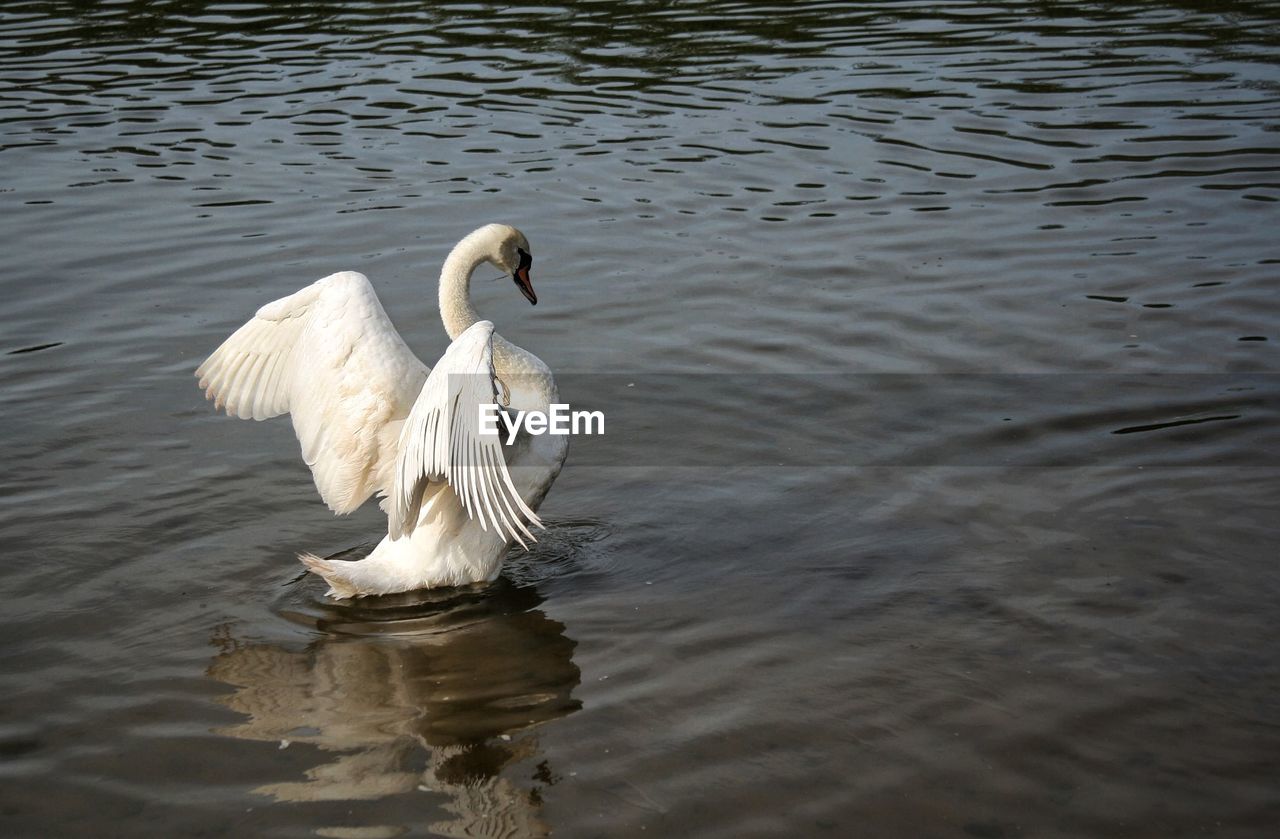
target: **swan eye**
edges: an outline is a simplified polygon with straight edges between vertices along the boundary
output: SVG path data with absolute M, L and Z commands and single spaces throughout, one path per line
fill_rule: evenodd
M 517 252 L 520 258 L 517 270 L 521 269 L 528 270 L 531 266 L 532 259 L 531 255 L 521 248 L 517 248 Z

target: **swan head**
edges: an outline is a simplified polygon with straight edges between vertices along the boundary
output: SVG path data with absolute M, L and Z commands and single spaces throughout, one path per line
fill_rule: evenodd
M 501 224 L 491 224 L 476 232 L 483 234 L 489 240 L 490 250 L 488 261 L 504 273 L 511 276 L 516 285 L 528 301 L 533 305 L 537 305 L 537 296 L 533 288 L 529 273 L 532 261 L 531 249 L 525 236 L 516 228 Z

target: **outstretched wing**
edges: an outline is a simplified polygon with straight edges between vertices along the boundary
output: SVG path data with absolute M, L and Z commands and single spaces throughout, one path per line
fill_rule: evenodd
M 513 484 L 505 462 L 500 436 L 480 434 L 479 406 L 495 403 L 496 388 L 492 357 L 493 323 L 481 320 L 456 337 L 429 376 L 402 429 L 388 513 L 390 536 L 397 539 L 413 530 L 424 491 L 431 482 L 447 481 L 469 514 L 486 531 L 490 525 L 502 539 L 514 538 L 527 548 L 524 537 L 536 541 L 523 522 L 542 527 L 540 519 L 526 505 Z
M 305 459 L 325 503 L 336 513 L 351 513 L 376 491 L 388 491 L 400 428 L 430 370 L 413 355 L 390 321 L 366 277 L 358 272 L 340 272 L 322 279 L 292 295 L 263 306 L 252 319 L 230 336 L 195 372 L 206 395 L 235 417 L 259 420 L 289 412 Z

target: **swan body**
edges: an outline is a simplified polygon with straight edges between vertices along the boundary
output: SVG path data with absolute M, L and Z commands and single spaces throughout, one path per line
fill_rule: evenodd
M 568 451 L 566 437 L 521 435 L 508 447 L 499 436 L 479 434 L 478 406 L 495 402 L 508 409 L 546 412 L 558 396 L 551 371 L 538 357 L 496 335 L 493 324 L 479 318 L 470 301 L 470 277 L 485 262 L 511 275 L 530 303 L 538 302 L 527 273 L 532 262 L 526 238 L 511 226 L 490 224 L 460 240 L 444 263 L 439 282 L 440 313 L 452 342 L 433 370 L 418 360 L 395 329 L 365 275 L 340 271 L 267 305 L 223 343 L 195 372 L 206 395 L 233 417 L 262 420 L 288 412 L 321 498 L 337 514 L 349 513 L 377 493 L 388 516 L 388 533 L 367 558 L 349 563 L 302 553 L 299 560 L 329 583 L 331 597 L 347 598 L 493 580 L 510 543 L 533 540 L 528 526 L 542 527 L 535 512 L 558 474 Z

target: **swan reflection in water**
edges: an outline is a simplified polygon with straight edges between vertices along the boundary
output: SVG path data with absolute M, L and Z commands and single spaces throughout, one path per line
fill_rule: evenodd
M 208 675 L 236 689 L 221 701 L 249 719 L 218 732 L 238 738 L 289 744 L 309 743 L 334 757 L 305 772 L 305 779 L 265 785 L 255 791 L 288 802 L 373 800 L 421 789 L 445 794 L 454 819 L 431 825 L 432 832 L 449 836 L 491 835 L 545 836 L 550 830 L 540 817 L 540 786 L 522 787 L 503 774 L 504 767 L 526 762 L 535 781 L 554 783 L 553 771 L 540 756 L 534 726 L 573 713 L 581 704 L 571 696 L 581 677 L 571 655 L 576 643 L 564 635 L 565 627 L 536 608 L 543 600 L 534 588 L 501 579 L 482 587 L 395 595 L 344 605 L 310 602 L 282 608 L 284 616 L 327 633 L 303 648 L 235 640 L 225 626 L 213 641 L 220 651 L 210 664 Z

